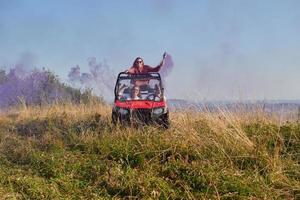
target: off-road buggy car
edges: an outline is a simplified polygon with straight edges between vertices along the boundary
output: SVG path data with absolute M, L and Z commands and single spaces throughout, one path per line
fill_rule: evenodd
M 119 122 L 123 125 L 134 125 L 132 126 L 148 124 L 146 125 L 155 124 L 165 128 L 169 128 L 170 124 L 169 119 L 169 112 L 164 94 L 164 89 L 162 85 L 161 77 L 159 73 L 135 74 L 131 74 L 122 72 L 118 76 L 116 83 L 114 92 L 115 96 L 114 105 L 112 111 L 112 121 L 114 125 Z M 133 93 L 137 92 L 137 94 Z

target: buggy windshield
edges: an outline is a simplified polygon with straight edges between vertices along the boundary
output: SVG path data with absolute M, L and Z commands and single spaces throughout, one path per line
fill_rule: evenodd
M 153 77 L 148 75 L 146 76 L 139 76 L 137 75 L 133 76 L 127 75 L 127 77 L 121 77 L 119 76 L 115 90 L 116 99 L 119 100 L 123 101 L 130 100 L 144 100 L 157 101 L 161 101 L 163 96 L 161 83 L 160 76 Z

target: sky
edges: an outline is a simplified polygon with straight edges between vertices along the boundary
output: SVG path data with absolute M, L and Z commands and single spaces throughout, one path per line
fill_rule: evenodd
M 8 69 L 24 58 L 30 61 L 29 67 L 47 68 L 59 75 L 61 80 L 66 81 L 70 68 L 79 65 L 82 71 L 88 71 L 88 57 L 96 57 L 99 62 L 105 61 L 116 74 L 130 67 L 137 56 L 143 57 L 145 63 L 151 66 L 156 66 L 160 61 L 164 52 L 168 52 L 172 56 L 174 63 L 174 68 L 167 78 L 165 86 L 168 98 L 198 100 L 295 100 L 300 98 L 300 1 L 296 0 L 197 0 L 182 1 L 178 0 L 84 0 L 66 0 L 62 1 L 54 0 L 0 0 L 0 67 Z

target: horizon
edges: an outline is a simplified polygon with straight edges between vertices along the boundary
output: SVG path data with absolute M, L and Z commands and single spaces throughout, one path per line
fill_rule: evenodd
M 15 0 L 13 1 L 0 1 L 0 67 L 8 70 L 20 63 L 28 70 L 35 68 L 46 68 L 58 75 L 61 81 L 71 84 L 68 80 L 68 75 L 72 67 L 79 66 L 81 73 L 89 73 L 89 58 L 93 57 L 97 59 L 98 64 L 107 65 L 116 77 L 119 71 L 126 70 L 132 63 L 135 57 L 141 56 L 147 64 L 154 66 L 159 63 L 164 51 L 172 55 L 174 66 L 171 72 L 166 78 L 167 99 L 180 99 L 200 101 L 278 101 L 282 100 L 293 101 L 300 101 L 300 66 L 300 23 L 299 2 L 295 0 L 285 1 L 227 1 L 194 1 L 186 2 L 166 0 L 142 1 L 121 1 L 115 2 L 91 0 L 87 2 L 75 1 L 45 1 L 41 2 L 34 0 L 25 1 Z M 98 88 L 93 88 L 101 93 Z

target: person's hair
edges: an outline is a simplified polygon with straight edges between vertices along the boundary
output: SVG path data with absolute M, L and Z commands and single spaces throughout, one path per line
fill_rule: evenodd
M 139 91 L 137 95 L 140 99 L 141 98 L 141 94 L 140 87 L 135 85 L 135 87 L 134 85 L 131 89 L 131 96 L 135 88 L 138 88 Z
M 143 64 L 144 63 L 143 59 L 140 57 L 138 57 L 134 60 L 133 65 L 135 68 L 137 60 L 142 60 Z

